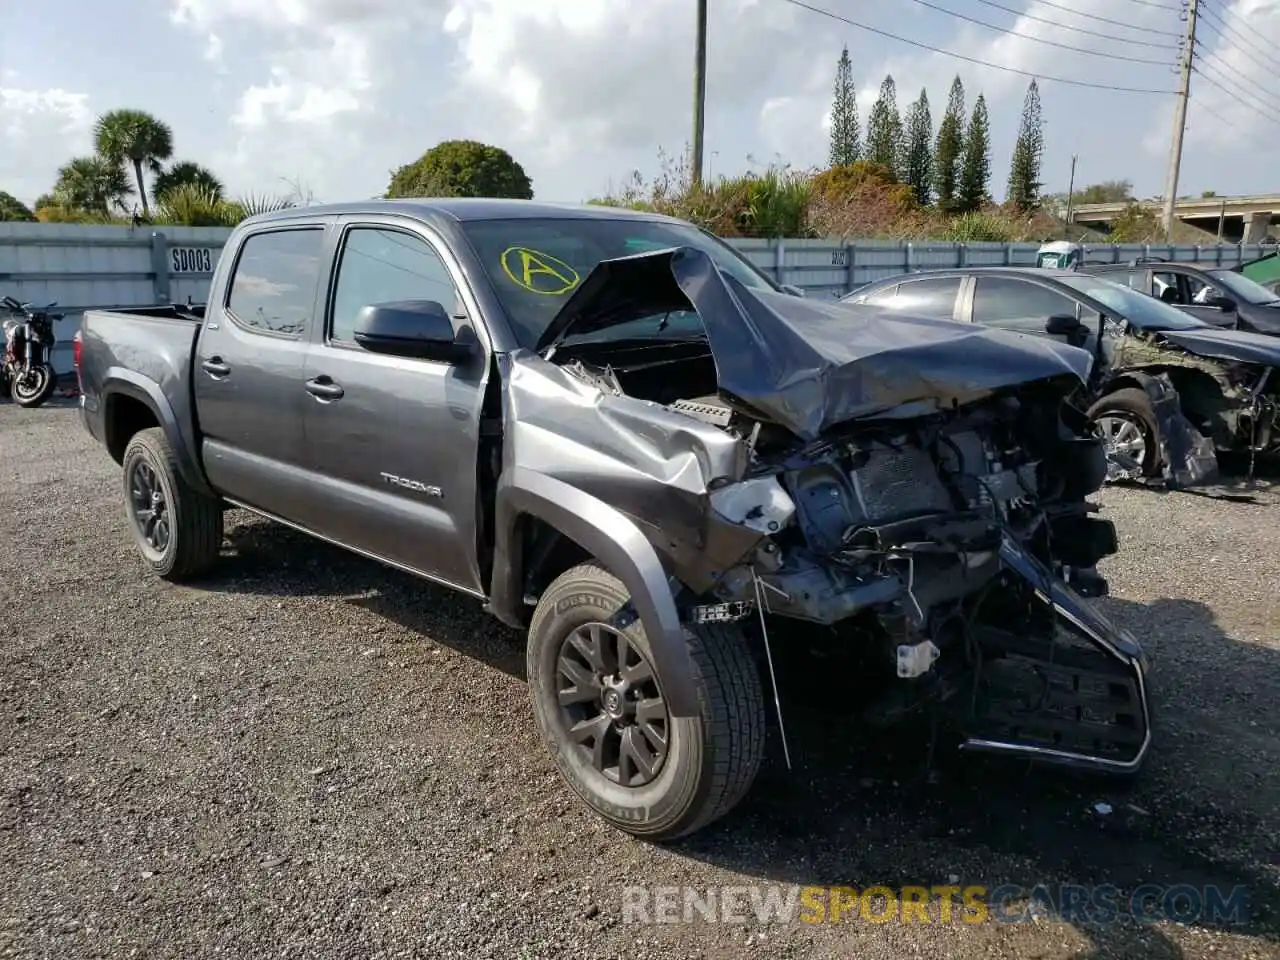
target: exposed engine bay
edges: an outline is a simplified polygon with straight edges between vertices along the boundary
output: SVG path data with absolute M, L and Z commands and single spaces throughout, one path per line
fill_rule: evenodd
M 891 721 L 911 712 L 958 720 L 963 749 L 1000 752 L 1099 770 L 1130 771 L 1142 764 L 1150 739 L 1145 657 L 1135 638 L 1107 621 L 1090 600 L 1108 592 L 1095 566 L 1118 549 L 1115 529 L 1088 500 L 1107 479 L 1106 455 L 1080 404 L 1089 387 L 1094 358 L 1083 350 L 1050 340 L 864 306 L 805 300 L 730 277 L 699 250 L 676 248 L 601 262 L 562 307 L 538 343 L 540 363 L 511 362 L 506 460 L 528 471 L 554 476 L 618 509 L 657 553 L 679 617 L 685 624 L 732 623 L 758 642 L 773 678 L 772 650 L 824 647 L 845 660 L 845 677 L 877 680 L 867 718 Z
M 969 748 L 1022 753 L 1086 766 L 1123 767 L 1142 758 L 1148 734 L 1142 679 L 1125 655 L 1111 651 L 1084 598 L 1103 596 L 1108 589 L 1095 564 L 1117 550 L 1115 530 L 1084 498 L 1102 485 L 1107 469 L 1100 444 L 1089 435 L 1083 415 L 1065 404 L 1062 384 L 1031 383 L 957 409 L 912 416 L 910 410 L 852 424 L 807 444 L 714 390 L 714 371 L 704 344 L 683 343 L 632 352 L 632 348 L 573 351 L 565 369 L 615 397 L 637 396 L 739 438 L 749 460 L 741 479 L 710 491 L 706 545 L 715 545 L 719 524 L 752 532 L 749 551 L 707 576 L 682 576 L 696 597 L 688 606 L 690 618 L 755 621 L 766 634 L 791 639 L 799 627 L 852 654 L 856 669 L 883 674 L 885 695 L 868 713 L 886 720 L 936 702 L 960 708 Z

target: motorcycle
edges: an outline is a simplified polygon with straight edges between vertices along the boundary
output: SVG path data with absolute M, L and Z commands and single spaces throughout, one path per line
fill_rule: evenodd
M 49 313 L 55 302 L 43 308 L 32 309 L 31 305 L 7 296 L 0 300 L 0 306 L 18 316 L 12 316 L 3 322 L 4 352 L 0 367 L 0 390 L 8 390 L 14 402 L 22 407 L 31 408 L 42 406 L 54 393 L 57 385 L 57 375 L 50 361 L 56 339 L 53 330 L 53 323 L 64 315 Z

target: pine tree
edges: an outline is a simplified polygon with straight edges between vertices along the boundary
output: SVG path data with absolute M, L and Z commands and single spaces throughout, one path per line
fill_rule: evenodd
M 902 169 L 905 182 L 912 188 L 916 201 L 922 206 L 929 205 L 932 194 L 931 175 L 932 177 L 933 132 L 930 108 L 926 90 L 922 89 L 919 98 L 912 106 L 906 125 Z
M 988 112 L 984 96 L 980 94 L 976 101 L 964 139 L 964 149 L 956 199 L 958 212 L 969 212 L 978 210 L 987 201 L 990 175 L 989 122 Z
M 957 74 L 950 89 L 946 111 L 939 127 L 934 153 L 933 185 L 936 192 L 939 206 L 947 212 L 954 208 L 959 179 L 965 122 L 965 93 L 961 79 Z
M 834 87 L 831 114 L 831 135 L 829 161 L 830 166 L 848 165 L 861 158 L 860 128 L 850 59 L 847 46 L 844 46 L 838 63 Z
M 872 108 L 868 121 L 867 138 L 867 160 L 884 166 L 892 172 L 895 179 L 901 180 L 900 159 L 902 139 L 902 124 L 896 101 L 896 87 L 892 76 L 887 76 L 881 85 L 879 96 Z
M 1007 189 L 1007 200 L 1017 209 L 1024 212 L 1033 210 L 1039 206 L 1042 183 L 1040 177 L 1044 145 L 1040 101 L 1037 83 L 1033 78 L 1028 88 L 1024 101 L 1021 122 L 1013 153 Z

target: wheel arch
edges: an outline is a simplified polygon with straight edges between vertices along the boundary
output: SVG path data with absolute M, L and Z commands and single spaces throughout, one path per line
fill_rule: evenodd
M 1207 435 L 1213 435 L 1220 445 L 1227 438 L 1221 435 L 1231 428 L 1223 421 L 1230 410 L 1237 405 L 1225 392 L 1221 381 L 1208 370 L 1176 363 L 1122 371 L 1107 383 L 1107 394 L 1126 387 L 1135 387 L 1145 390 L 1157 406 L 1168 388 L 1161 384 L 1161 376 L 1173 388 L 1179 408 L 1185 418 L 1198 430 Z
M 537 471 L 517 467 L 504 472 L 497 488 L 494 563 L 488 610 L 509 626 L 524 626 L 521 611 L 528 572 L 526 565 L 544 558 L 525 556 L 524 546 L 529 524 L 540 524 L 574 544 L 565 555 L 593 559 L 624 583 L 648 638 L 672 717 L 694 717 L 700 712 L 694 679 L 694 665 L 684 641 L 684 632 L 667 573 L 656 550 L 633 521 L 611 505 L 563 481 Z
M 153 427 L 161 427 L 172 449 L 183 479 L 194 488 L 206 494 L 212 494 L 202 473 L 195 462 L 188 444 L 184 440 L 176 415 L 170 403 L 157 386 L 131 371 L 119 369 L 110 372 L 100 391 L 104 443 L 113 460 L 119 464 L 130 441 L 141 430 Z

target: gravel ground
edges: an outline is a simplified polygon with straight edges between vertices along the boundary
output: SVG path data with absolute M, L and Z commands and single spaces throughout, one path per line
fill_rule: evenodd
M 900 957 L 1280 957 L 1280 639 L 1280 484 L 1266 480 L 1199 495 L 1111 489 L 1099 499 L 1121 530 L 1124 552 L 1105 566 L 1114 588 L 1106 611 L 1151 645 L 1159 724 L 1149 768 L 1130 786 L 944 754 L 925 776 L 923 744 L 910 734 L 868 734 L 793 688 L 784 701 L 795 770 L 773 761 L 744 805 L 726 820 L 677 847 L 659 849 L 616 834 L 583 810 L 557 778 L 533 730 L 518 639 L 468 601 L 240 513 L 231 514 L 225 564 L 198 589 L 170 586 L 144 573 L 124 527 L 118 469 L 80 428 L 73 403 L 60 400 L 37 412 L 0 404 L 0 633 L 0 955 L 194 957 Z M 1060 883 L 1248 888 L 1247 915 L 1235 926 L 1201 918 L 1184 924 L 990 923 L 624 923 L 623 887 L 689 885 L 700 893 L 730 885 L 944 885 Z

